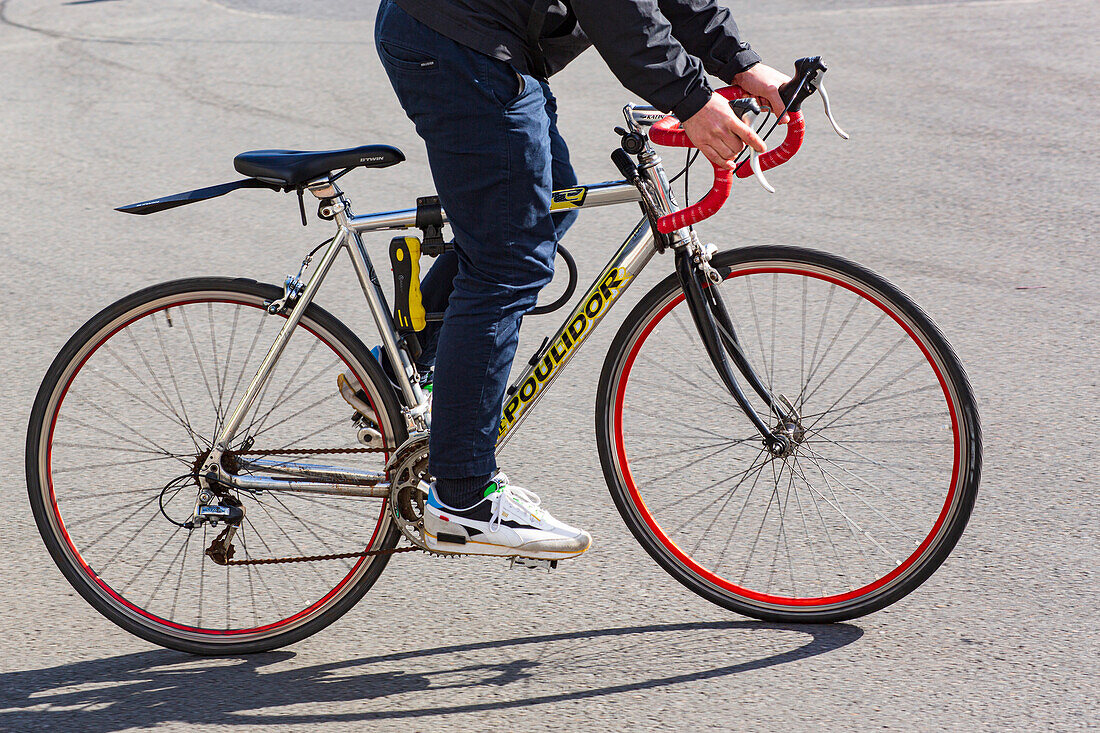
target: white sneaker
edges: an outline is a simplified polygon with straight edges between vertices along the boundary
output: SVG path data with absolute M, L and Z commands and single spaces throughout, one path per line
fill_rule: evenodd
M 577 557 L 591 546 L 591 536 L 583 530 L 572 527 L 555 519 L 541 506 L 539 497 L 527 490 L 508 484 L 506 475 L 498 471 L 486 487 L 484 498 L 469 508 L 457 509 L 443 504 L 436 495 L 435 484 L 431 485 L 424 513 L 425 540 L 429 549 L 441 552 L 555 560 Z

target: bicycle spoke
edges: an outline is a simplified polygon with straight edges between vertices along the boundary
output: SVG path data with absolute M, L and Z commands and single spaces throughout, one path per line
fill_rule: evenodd
M 170 378 L 172 382 L 178 400 L 185 425 L 189 434 L 193 436 L 198 433 L 193 429 L 190 418 L 186 409 L 186 404 L 182 396 L 179 386 L 165 342 L 165 339 L 157 323 L 155 315 L 151 316 L 151 323 L 157 336 L 157 340 Z M 165 317 L 167 320 L 167 308 L 165 311 Z
M 251 363 L 251 359 L 259 342 L 265 324 L 262 318 L 258 320 L 257 328 L 254 334 L 249 348 L 244 361 L 238 373 L 237 379 L 227 401 L 228 404 L 235 405 L 235 399 L 238 391 L 245 379 L 250 373 L 248 368 Z
M 272 408 L 260 417 L 253 419 L 248 432 L 254 430 L 259 432 L 275 410 L 280 406 L 286 404 L 287 400 L 296 396 L 309 387 L 318 379 L 324 376 L 329 375 L 334 371 L 334 364 L 325 365 L 314 377 L 301 386 L 288 398 L 286 394 L 316 350 L 320 346 L 320 342 L 315 341 L 303 356 L 300 362 L 288 378 L 284 379 L 282 389 L 274 399 Z
M 679 525 L 671 530 L 671 533 L 675 533 L 681 530 L 690 523 L 719 501 L 723 501 L 723 495 L 720 494 L 705 505 L 695 513 L 690 516 Z M 753 470 L 753 466 L 758 458 L 765 454 L 762 451 L 754 460 L 750 467 L 740 474 L 741 480 L 725 494 L 726 498 L 733 495 L 736 491 L 744 482 L 748 474 Z M 709 490 L 737 477 L 738 476 L 723 479 L 710 486 L 705 488 Z
M 744 482 L 746 478 L 742 478 L 738 483 L 727 492 L 722 504 L 714 514 L 711 521 L 703 532 L 699 534 L 699 538 L 692 550 L 692 555 L 696 552 L 703 541 L 705 540 L 724 511 L 726 507 L 736 494 L 737 490 Z M 723 497 L 719 496 L 682 524 L 681 528 L 707 510 L 711 506 Z M 761 451 L 742 475 L 747 477 L 748 473 L 752 471 L 758 459 L 765 454 Z M 725 481 L 715 484 L 719 485 Z M 759 467 L 762 468 L 763 464 Z
M 300 545 L 279 525 L 278 521 L 274 519 L 264 503 L 260 502 L 255 502 L 271 521 L 275 527 L 283 536 L 294 550 L 295 554 L 300 555 L 306 554 Z M 325 579 L 321 572 L 314 563 L 306 563 L 309 569 L 324 582 Z M 331 554 L 332 548 L 326 543 L 322 542 L 326 550 Z M 311 533 L 313 532 L 300 520 L 297 521 L 308 529 Z
M 837 512 L 848 524 L 850 529 L 857 532 L 875 546 L 896 564 L 900 564 L 900 561 L 863 528 L 861 524 L 852 519 L 842 508 L 839 500 L 829 480 L 832 476 L 821 467 L 819 459 L 812 452 L 809 456 L 817 469 L 822 474 L 823 480 L 829 490 L 832 497 L 832 502 L 822 494 L 818 495 Z
M 824 364 L 826 359 L 834 346 L 859 307 L 863 301 L 856 300 L 848 311 L 827 345 L 825 351 L 822 352 L 820 360 L 815 362 L 817 351 L 816 346 L 814 355 L 811 359 L 811 365 L 810 372 L 796 400 L 796 404 L 804 404 L 808 398 L 806 390 L 816 374 L 818 369 Z M 822 328 L 825 322 L 823 318 Z
M 844 444 L 827 438 L 815 431 L 811 431 L 815 437 L 844 450 L 884 470 L 898 478 L 918 486 L 921 486 L 915 479 L 904 475 L 894 469 L 863 454 L 853 449 L 848 447 Z M 808 451 L 813 452 L 809 447 Z
M 70 390 L 68 397 L 74 397 L 86 403 L 104 417 L 116 423 L 130 432 L 135 436 L 151 446 L 166 457 L 170 457 L 178 459 L 187 466 L 187 461 L 180 458 L 160 445 L 155 441 L 149 438 L 137 429 L 123 422 L 108 410 L 92 400 Z M 93 428 L 105 433 L 110 433 L 102 428 Z
M 692 346 L 698 348 L 702 346 L 697 330 L 689 330 L 675 310 L 670 313 L 682 332 L 687 335 Z M 714 372 L 713 367 L 709 370 L 702 369 L 698 364 L 695 368 L 705 374 L 720 393 L 724 394 L 728 392 L 726 386 L 722 383 Z
M 653 460 L 659 458 L 688 453 L 724 445 L 730 445 L 728 446 L 743 444 L 746 440 L 733 440 L 731 441 L 724 441 L 668 451 L 663 451 L 655 453 L 638 455 L 633 458 L 634 461 L 642 461 Z
M 856 351 L 887 317 L 885 313 L 881 313 L 876 320 L 849 349 L 809 394 L 805 395 L 805 401 L 811 399 L 849 358 Z M 869 372 L 889 356 L 892 351 L 906 342 L 906 337 L 902 336 L 897 340 L 896 344 L 873 365 Z M 853 387 L 858 386 L 859 381 Z
M 215 427 L 221 417 L 215 397 L 206 374 L 203 357 L 200 354 L 189 321 L 186 308 L 180 308 L 181 315 L 192 349 L 195 358 L 194 363 L 198 367 L 215 413 Z
M 854 382 L 834 402 L 826 411 L 830 411 L 855 389 L 876 369 L 883 363 L 900 347 L 907 342 L 908 336 L 902 336 L 883 354 Z M 848 356 L 855 352 L 866 336 L 853 346 L 845 356 L 822 380 L 815 389 L 806 399 L 810 399 L 835 372 Z M 880 321 L 885 318 L 885 313 L 880 317 Z M 866 335 L 870 335 L 870 328 Z
M 814 546 L 814 542 L 809 530 L 809 526 L 807 521 L 798 490 L 790 491 L 794 486 L 794 477 L 796 473 L 796 461 L 793 461 L 791 466 L 790 481 L 788 488 L 788 501 L 790 495 L 793 494 L 803 529 L 804 534 L 806 538 L 806 543 L 817 580 L 821 595 L 825 595 L 825 583 L 819 567 L 817 557 L 818 553 Z
M 908 370 L 878 389 L 866 398 L 854 403 L 836 406 L 830 411 L 822 411 L 811 413 L 801 413 L 802 420 L 828 415 L 834 420 L 839 419 L 858 408 L 936 390 L 940 388 L 938 384 L 932 384 L 907 390 L 882 397 L 874 396 L 882 391 L 905 378 L 910 371 L 920 367 L 924 361 L 919 361 Z M 817 425 L 815 421 L 811 426 Z
M 664 509 L 680 504 L 725 482 L 739 478 L 751 472 L 755 463 L 761 456 L 767 453 L 760 449 L 748 468 L 733 475 L 728 477 L 723 477 L 708 485 L 702 488 L 685 495 L 678 496 L 670 502 L 659 508 Z
M 152 606 L 154 599 L 165 581 L 172 570 L 175 563 L 187 549 L 189 545 L 190 534 L 189 532 L 187 538 L 180 546 L 176 553 L 169 562 L 164 572 L 154 586 L 144 604 L 146 608 Z
M 114 357 L 118 363 L 144 387 L 147 393 L 153 396 L 171 412 L 171 417 L 187 430 L 197 450 L 199 450 L 197 442 L 189 424 L 183 419 L 167 399 L 167 394 L 161 395 L 148 384 L 142 377 L 117 355 L 114 349 L 109 346 L 104 350 Z M 138 346 L 144 364 L 149 369 L 149 363 Z M 138 401 L 143 402 L 140 398 L 126 390 L 122 390 Z M 133 333 L 126 333 L 133 340 Z M 158 381 L 157 383 L 158 389 L 163 390 Z M 150 405 L 151 409 L 158 411 Z
M 798 464 L 795 461 L 794 470 L 798 471 L 804 482 L 807 486 L 807 493 L 816 511 L 824 533 L 832 551 L 836 563 L 835 567 L 844 575 L 848 590 L 854 590 L 854 586 L 852 582 L 851 577 L 840 557 L 836 544 L 833 540 L 826 521 L 818 504 L 808 477 Z M 827 595 L 823 587 L 822 596 Z M 816 553 L 812 553 L 812 556 L 816 557 Z
M 125 593 L 129 588 L 148 567 L 153 561 L 171 542 L 182 528 L 177 526 L 169 536 L 153 553 L 131 578 L 118 592 Z
M 721 560 L 724 558 L 738 527 L 760 478 L 763 473 L 763 469 L 769 465 L 770 461 L 763 461 L 757 468 L 753 476 L 752 482 L 749 486 L 736 519 L 728 534 L 727 539 L 714 570 L 716 572 L 720 569 L 722 564 Z M 763 450 L 761 455 L 764 455 Z
M 819 464 L 819 470 L 844 488 L 857 499 L 904 536 L 915 544 L 919 544 L 919 538 L 915 538 L 898 526 L 888 517 L 867 502 L 860 494 L 849 487 L 833 474 L 828 472 Z M 884 498 L 890 498 L 882 489 L 871 484 L 854 473 L 812 450 L 808 450 L 809 455 L 818 461 L 824 461 L 838 468 L 873 489 L 877 490 Z
M 756 301 L 752 286 L 752 276 L 747 276 L 744 283 L 748 294 L 754 323 L 758 337 L 762 363 L 765 373 L 765 378 L 768 384 L 769 390 L 771 392 L 773 383 L 765 353 L 764 338 L 763 331 L 760 327 L 759 317 L 756 305 Z

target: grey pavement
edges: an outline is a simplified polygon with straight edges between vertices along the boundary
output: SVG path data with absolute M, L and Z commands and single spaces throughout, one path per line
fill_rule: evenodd
M 52 358 L 79 324 L 113 299 L 153 282 L 197 274 L 235 274 L 279 283 L 322 232 L 301 229 L 293 199 L 254 190 L 141 220 L 112 212 L 112 206 L 233 179 L 232 155 L 259 147 L 325 148 L 379 142 L 401 146 L 410 160 L 395 168 L 351 174 L 345 186 L 361 211 L 404 207 L 431 189 L 422 147 L 396 104 L 372 47 L 373 2 L 265 0 L 3 0 L 0 4 L 0 255 L 4 272 L 0 328 L 5 340 L 0 399 L 0 730 L 539 730 L 1068 730 L 1097 728 L 1100 687 L 1098 425 L 1100 142 L 1100 7 L 1092 0 L 734 2 L 733 9 L 749 39 L 774 66 L 814 52 L 827 58 L 836 113 L 853 138 L 842 144 L 814 110 L 802 154 L 770 176 L 777 195 L 743 183 L 730 207 L 700 230 L 723 247 L 747 243 L 799 243 L 841 253 L 886 275 L 934 315 L 968 368 L 981 408 L 986 441 L 984 480 L 971 524 L 953 556 L 923 587 L 892 607 L 848 624 L 798 628 L 756 623 L 711 606 L 667 577 L 630 538 L 604 487 L 593 438 L 594 386 L 604 352 L 627 306 L 612 314 L 501 458 L 516 481 L 539 490 L 556 513 L 591 531 L 598 544 L 586 557 L 551 575 L 506 570 L 501 562 L 398 556 L 363 602 L 328 630 L 282 651 L 247 658 L 199 659 L 149 646 L 101 618 L 62 580 L 37 535 L 24 490 L 23 447 L 30 402 Z M 553 81 L 581 180 L 614 178 L 609 158 L 620 106 L 630 99 L 591 50 Z M 590 278 L 633 223 L 633 211 L 605 209 L 583 215 L 566 240 Z M 363 331 L 368 329 L 349 271 L 339 270 L 319 300 Z M 525 325 L 524 354 L 557 324 L 553 316 Z

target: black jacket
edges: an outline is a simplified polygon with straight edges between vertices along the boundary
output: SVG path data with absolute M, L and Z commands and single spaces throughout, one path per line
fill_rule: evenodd
M 742 40 L 730 12 L 712 0 L 550 0 L 544 23 L 531 34 L 532 0 L 395 0 L 405 11 L 440 34 L 476 50 L 512 64 L 518 71 L 546 77 L 560 70 L 589 46 L 593 44 L 623 86 L 661 110 L 674 112 L 680 119 L 687 119 L 705 105 L 711 92 L 704 70 L 730 84 L 734 75 L 761 60 Z M 539 39 L 531 44 L 529 34 Z

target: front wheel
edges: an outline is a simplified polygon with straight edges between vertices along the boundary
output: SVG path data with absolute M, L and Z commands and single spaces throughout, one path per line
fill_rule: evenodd
M 745 354 L 771 393 L 794 408 L 782 421 L 749 390 L 758 413 L 790 438 L 786 455 L 774 456 L 717 377 L 694 325 L 676 276 L 660 282 L 631 312 L 614 340 L 602 372 L 597 401 L 596 428 L 603 471 L 616 504 L 632 533 L 661 566 L 692 591 L 724 607 L 764 620 L 815 623 L 855 618 L 889 605 L 918 587 L 946 559 L 964 530 L 977 494 L 981 463 L 981 436 L 977 410 L 963 367 L 934 323 L 899 290 L 872 272 L 839 257 L 800 248 L 755 247 L 720 253 L 712 262 L 724 279 L 717 285 Z

